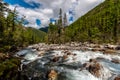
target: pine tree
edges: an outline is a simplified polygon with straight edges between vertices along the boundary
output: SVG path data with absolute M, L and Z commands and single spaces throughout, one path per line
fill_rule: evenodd
M 65 28 L 67 25 L 67 16 L 65 12 L 64 15 L 63 22 L 64 20 L 63 25 Z
M 59 16 L 58 22 L 58 26 L 60 29 L 63 25 L 62 24 L 62 9 L 60 7 Z

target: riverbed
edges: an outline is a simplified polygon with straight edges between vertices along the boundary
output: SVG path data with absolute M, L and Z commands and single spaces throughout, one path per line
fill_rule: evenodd
M 56 80 L 115 80 L 116 77 L 119 77 L 120 73 L 120 58 L 119 54 L 104 54 L 104 53 L 100 51 L 96 51 L 86 50 L 87 51 L 79 50 L 54 50 L 38 51 L 29 47 L 16 53 L 16 56 L 22 58 L 21 63 L 22 63 L 21 68 L 24 74 L 26 74 L 29 78 L 31 80 L 48 80 L 48 79 L 47 75 L 50 70 L 55 70 L 58 75 Z M 90 59 L 92 59 L 99 63 L 101 67 L 99 71 L 100 76 L 97 76 L 92 73 L 86 68 L 83 68 L 86 66 L 82 66 L 87 63 L 89 64 L 90 63 Z

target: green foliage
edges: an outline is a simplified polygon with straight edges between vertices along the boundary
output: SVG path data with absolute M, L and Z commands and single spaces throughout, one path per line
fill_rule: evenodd
M 119 3 L 120 5 L 120 0 L 106 0 L 106 1 L 96 7 L 80 18 L 75 22 L 68 27 L 67 28 L 65 31 L 65 36 L 68 38 L 67 41 L 80 41 L 85 42 L 83 41 L 98 42 L 109 42 L 120 43 L 119 40 L 120 42 L 120 7 Z
M 58 35 L 59 30 L 58 32 L 58 27 L 57 26 L 50 23 L 49 25 L 48 34 L 48 39 L 47 43 L 57 43 L 58 41 L 57 42 L 58 38 L 59 34 Z
M 47 34 L 39 30 L 37 30 L 33 28 L 26 28 L 23 26 L 24 18 L 26 17 L 21 18 L 21 20 L 18 20 L 18 16 L 19 17 L 17 12 L 16 9 L 18 7 L 15 7 L 13 11 L 9 10 L 7 7 L 6 3 L 3 3 L 2 0 L 0 0 L 0 5 L 1 3 L 0 8 L 0 52 L 6 52 L 10 51 L 10 49 L 14 46 L 16 46 L 16 48 L 18 47 L 22 47 L 27 46 L 27 45 L 36 43 L 43 42 L 46 35 Z M 7 12 L 8 14 L 6 18 L 4 12 Z
M 63 18 L 62 14 L 63 16 L 62 11 L 62 9 L 60 9 L 59 14 L 59 18 L 57 22 L 56 20 L 56 24 L 52 24 L 52 23 L 49 24 L 48 35 L 46 38 L 46 42 L 49 43 L 57 43 L 58 44 L 65 43 L 65 40 L 66 42 L 68 38 L 66 38 L 66 36 L 64 34 L 65 29 L 67 26 L 67 17 L 65 13 Z
M 3 61 L 0 60 L 1 61 L 0 66 L 0 79 L 2 80 L 2 79 L 6 80 L 10 79 L 11 80 L 16 80 L 16 77 L 18 73 L 18 70 L 17 70 L 20 64 L 20 60 L 16 58 L 13 58 Z

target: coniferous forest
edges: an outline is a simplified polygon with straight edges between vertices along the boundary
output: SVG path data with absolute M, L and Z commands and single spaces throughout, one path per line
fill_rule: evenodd
M 48 33 L 48 35 L 52 34 L 54 34 L 50 36 L 54 36 L 53 40 L 52 38 L 50 41 L 52 40 L 53 43 L 61 42 L 59 43 L 72 42 L 76 41 L 79 42 L 86 42 L 103 43 L 120 43 L 120 4 L 119 6 L 120 2 L 119 0 L 104 0 L 106 1 L 102 3 L 90 11 L 86 14 L 81 17 L 76 21 L 74 23 L 67 27 L 64 26 L 64 18 L 63 19 L 59 18 L 60 20 L 55 24 L 57 25 L 51 25 L 50 23 L 50 31 L 51 29 L 50 33 Z M 58 36 L 60 37 L 59 38 L 57 38 L 57 41 L 55 37 L 59 37 Z M 60 26 L 62 22 L 63 25 L 61 26 Z M 55 30 L 56 31 L 53 31 L 51 30 Z M 57 29 L 57 30 L 54 29 L 58 28 Z
M 39 30 L 32 28 L 29 27 L 25 28 L 24 25 L 25 16 L 23 16 L 23 17 L 19 19 L 19 14 L 16 10 L 17 7 L 14 8 L 14 10 L 11 10 L 7 7 L 10 6 L 6 3 L 5 3 L 1 0 L 0 1 L 0 51 L 5 52 L 12 50 L 13 47 L 15 50 L 15 46 L 16 48 L 19 47 L 24 47 L 28 45 L 40 42 L 43 42 L 44 40 L 45 35 L 47 34 Z M 6 13 L 9 15 L 4 14 Z

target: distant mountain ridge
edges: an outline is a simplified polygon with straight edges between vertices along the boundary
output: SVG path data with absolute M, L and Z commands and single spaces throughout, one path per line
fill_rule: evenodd
M 40 30 L 47 33 L 48 32 L 48 28 L 50 27 L 45 27 L 38 29 Z

